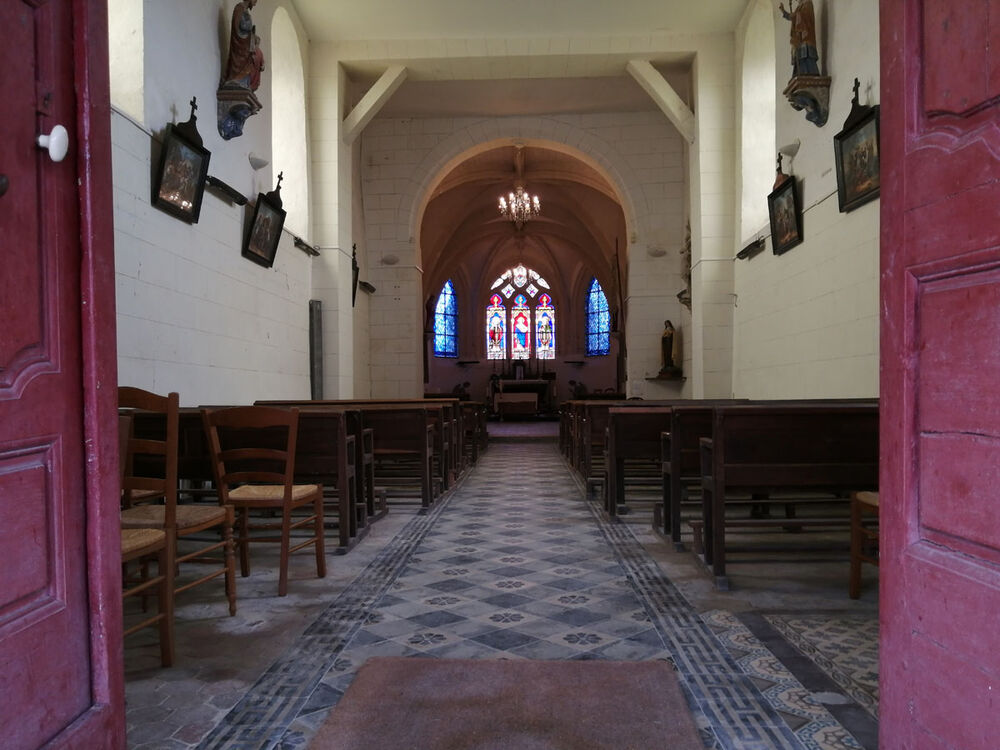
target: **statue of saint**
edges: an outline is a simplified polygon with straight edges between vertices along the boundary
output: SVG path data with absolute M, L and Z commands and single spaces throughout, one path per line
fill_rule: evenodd
M 254 91 L 259 87 L 261 73 L 264 69 L 263 53 L 260 47 L 260 38 L 256 33 L 250 12 L 258 0 L 241 0 L 234 8 L 231 26 L 231 33 L 228 57 L 222 77 L 222 83 L 239 86 Z
M 784 18 L 791 21 L 790 43 L 791 47 L 791 59 L 793 70 L 793 76 L 819 76 L 818 55 L 814 10 L 812 0 L 800 0 L 793 10 L 794 0 L 789 0 L 789 10 L 785 9 L 783 3 L 779 3 L 779 8 Z
M 662 365 L 661 372 L 666 372 L 675 368 L 673 356 L 673 346 L 675 330 L 670 320 L 664 321 L 664 330 L 661 337 L 661 341 Z

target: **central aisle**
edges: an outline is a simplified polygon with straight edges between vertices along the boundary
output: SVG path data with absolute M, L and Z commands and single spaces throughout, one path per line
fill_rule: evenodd
M 607 523 L 588 501 L 552 443 L 493 443 L 476 466 L 443 501 L 407 524 L 345 592 L 326 608 L 200 746 L 205 748 L 302 747 L 346 689 L 367 658 L 391 656 L 491 659 L 556 659 L 669 660 L 677 666 L 687 699 L 709 748 L 797 748 L 802 746 L 705 624 L 659 570 L 625 524 Z

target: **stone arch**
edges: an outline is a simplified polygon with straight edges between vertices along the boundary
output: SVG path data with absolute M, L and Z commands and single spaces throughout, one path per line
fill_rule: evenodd
M 271 164 L 272 174 L 283 172 L 287 179 L 282 183 L 283 206 L 287 213 L 285 225 L 298 233 L 308 235 L 310 231 L 309 190 L 305 82 L 303 59 L 298 31 L 285 7 L 276 7 L 270 20 L 270 68 Z
M 457 164 L 473 156 L 514 141 L 529 146 L 539 146 L 571 155 L 597 170 L 615 190 L 617 200 L 623 209 L 628 237 L 644 237 L 649 209 L 638 177 L 623 155 L 607 141 L 576 125 L 564 121 L 545 118 L 511 118 L 475 123 L 454 132 L 432 149 L 414 169 L 414 174 L 423 176 L 421 180 L 411 182 L 407 193 L 401 196 L 401 208 L 409 206 L 405 237 L 399 239 L 407 242 L 419 236 L 419 229 L 427 203 L 439 183 Z M 418 265 L 420 250 L 417 246 Z

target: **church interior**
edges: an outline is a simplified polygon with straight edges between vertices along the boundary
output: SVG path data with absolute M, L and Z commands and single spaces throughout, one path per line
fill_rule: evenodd
M 848 596 L 849 529 L 814 532 L 804 524 L 738 533 L 723 588 L 693 551 L 697 531 L 686 526 L 677 545 L 664 530 L 658 478 L 627 486 L 621 508 L 600 505 L 609 480 L 592 484 L 561 438 L 568 401 L 805 400 L 869 403 L 879 400 L 879 216 L 877 148 L 843 162 L 840 137 L 858 132 L 880 103 L 879 8 L 876 0 L 765 0 L 484 3 L 292 0 L 108 0 L 118 385 L 178 395 L 181 408 L 267 401 L 457 399 L 483 405 L 479 456 L 460 459 L 431 504 L 404 490 L 388 492 L 387 510 L 344 548 L 327 532 L 326 577 L 319 578 L 310 549 L 291 555 L 287 596 L 276 596 L 278 550 L 252 550 L 252 574 L 236 577 L 236 615 L 230 615 L 221 579 L 176 596 L 174 664 L 163 668 L 155 629 L 125 640 L 126 721 L 130 748 L 298 748 L 310 745 L 364 663 L 372 657 L 427 656 L 443 659 L 666 661 L 673 665 L 704 748 L 875 748 L 878 744 L 878 567 L 865 564 L 859 598 Z M 171 137 L 200 175 L 194 204 L 168 193 Z M 745 504 L 744 512 L 766 517 L 767 506 Z

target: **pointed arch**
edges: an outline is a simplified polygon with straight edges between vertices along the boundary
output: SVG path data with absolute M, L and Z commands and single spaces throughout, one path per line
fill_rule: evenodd
M 271 118 L 271 164 L 273 175 L 283 171 L 286 178 L 282 185 L 282 198 L 286 216 L 285 226 L 302 234 L 310 234 L 309 194 L 305 86 L 302 52 L 297 31 L 287 11 L 279 6 L 274 13 L 271 24 Z

